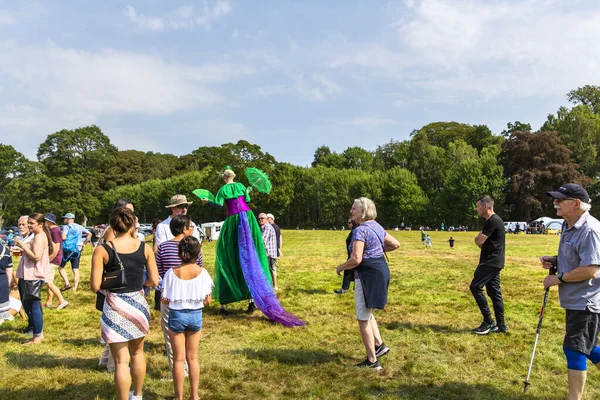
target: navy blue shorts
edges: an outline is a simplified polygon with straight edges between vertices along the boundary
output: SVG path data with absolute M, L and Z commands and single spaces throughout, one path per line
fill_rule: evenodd
M 169 309 L 168 329 L 175 333 L 182 333 L 186 331 L 196 332 L 202 330 L 202 309 L 187 309 L 179 310 Z
M 80 260 L 81 252 L 77 251 L 70 252 L 67 251 L 63 253 L 63 259 L 62 259 L 60 267 L 63 268 L 66 266 L 67 262 L 71 261 L 71 265 L 72 269 L 78 269 L 80 265 Z

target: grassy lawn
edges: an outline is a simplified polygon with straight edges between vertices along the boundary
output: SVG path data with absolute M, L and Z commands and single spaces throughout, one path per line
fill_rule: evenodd
M 365 356 L 356 321 L 352 293 L 338 296 L 332 292 L 341 285 L 341 278 L 335 274 L 335 266 L 345 260 L 344 240 L 348 231 L 284 231 L 284 256 L 279 263 L 279 296 L 284 307 L 309 322 L 307 327 L 290 329 L 271 323 L 258 311 L 251 315 L 244 313 L 246 303 L 233 304 L 231 317 L 219 317 L 216 303 L 205 310 L 203 336 L 199 349 L 201 367 L 200 394 L 205 399 L 253 399 L 257 398 L 344 399 L 390 398 L 417 399 L 565 399 L 567 394 L 566 365 L 561 347 L 565 312 L 559 308 L 556 288 L 551 292 L 527 395 L 523 395 L 523 383 L 527 370 L 543 295 L 542 281 L 546 273 L 536 260 L 540 255 L 557 253 L 558 236 L 508 235 L 506 269 L 501 273 L 509 335 L 472 336 L 470 329 L 480 324 L 481 316 L 468 288 L 480 252 L 473 242 L 475 232 L 453 233 L 456 242 L 454 251 L 448 245 L 449 232 L 432 232 L 433 249 L 427 250 L 421 245 L 419 232 L 392 232 L 401 242 L 401 249 L 390 254 L 392 278 L 387 309 L 375 313 L 384 340 L 392 350 L 382 361 L 384 369 L 379 372 L 354 368 Z M 44 311 L 46 341 L 38 346 L 21 347 L 24 338 L 17 332 L 25 323 L 19 320 L 0 326 L 0 399 L 113 399 L 113 376 L 96 364 L 101 353 L 99 319 L 89 287 L 90 253 L 88 248 L 82 259 L 83 290 L 66 294 L 71 306 L 61 311 Z M 152 311 L 151 330 L 145 345 L 148 369 L 144 390 L 144 399 L 172 398 L 172 385 L 163 347 L 158 311 Z M 590 367 L 585 399 L 597 399 L 600 394 L 600 372 Z M 214 242 L 204 244 L 205 263 L 212 276 L 215 246 Z

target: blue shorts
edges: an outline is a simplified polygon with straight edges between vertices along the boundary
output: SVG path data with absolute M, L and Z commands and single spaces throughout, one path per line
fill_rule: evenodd
M 202 330 L 202 309 L 187 309 L 179 310 L 169 309 L 168 329 L 175 333 L 182 333 L 186 331 L 196 332 Z
M 71 265 L 72 269 L 78 269 L 80 265 L 80 258 L 81 254 L 79 251 L 75 251 L 71 252 L 65 251 L 63 254 L 63 259 L 62 259 L 60 267 L 63 268 L 66 266 L 67 262 L 71 261 Z

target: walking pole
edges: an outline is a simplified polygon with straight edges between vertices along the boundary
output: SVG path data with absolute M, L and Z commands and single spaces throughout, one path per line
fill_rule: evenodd
M 545 289 L 544 298 L 537 327 L 535 339 L 526 379 L 524 382 L 524 392 L 526 392 L 530 384 L 529 381 L 530 376 L 533 364 L 533 362 L 542 325 L 543 317 L 544 317 L 545 309 L 548 298 L 549 291 L 549 287 Z M 549 271 L 549 275 L 554 275 L 557 271 L 556 267 L 551 267 Z

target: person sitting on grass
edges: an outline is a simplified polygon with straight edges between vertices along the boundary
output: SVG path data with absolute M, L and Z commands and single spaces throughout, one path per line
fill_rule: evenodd
M 201 248 L 199 240 L 191 236 L 186 236 L 179 241 L 178 254 L 182 264 L 167 271 L 164 275 L 162 293 L 162 304 L 168 304 L 169 310 L 168 331 L 173 353 L 173 375 L 175 399 L 183 400 L 184 364 L 186 360 L 189 370 L 190 387 L 191 393 L 189 399 L 199 400 L 198 388 L 199 377 L 198 346 L 201 334 L 202 324 L 202 308 L 211 302 L 213 282 L 208 272 L 197 263 Z

